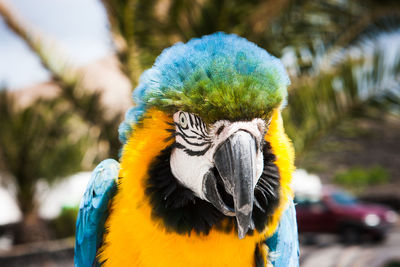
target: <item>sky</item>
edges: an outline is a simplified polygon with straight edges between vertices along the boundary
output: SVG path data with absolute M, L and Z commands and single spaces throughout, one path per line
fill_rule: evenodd
M 72 62 L 78 65 L 83 65 L 91 61 L 102 58 L 112 52 L 112 47 L 110 35 L 108 29 L 107 19 L 105 11 L 99 0 L 8 0 L 26 20 L 39 29 L 46 35 L 58 41 L 62 48 L 70 57 Z M 41 66 L 38 57 L 33 53 L 30 50 L 21 39 L 8 29 L 0 15 L 0 87 L 5 86 L 10 89 L 15 89 L 24 87 L 48 80 L 49 76 L 48 72 Z

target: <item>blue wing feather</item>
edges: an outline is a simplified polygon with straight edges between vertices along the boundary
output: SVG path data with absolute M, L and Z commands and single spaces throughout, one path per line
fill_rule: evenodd
M 96 265 L 96 256 L 97 250 L 101 244 L 104 231 L 104 224 L 108 214 L 108 208 L 109 202 L 113 197 L 116 190 L 119 171 L 119 164 L 116 160 L 108 159 L 103 161 L 97 166 L 93 172 L 90 180 L 81 202 L 76 224 L 75 258 L 74 259 L 76 267 L 86 267 Z
M 299 267 L 299 249 L 298 236 L 296 216 L 295 208 L 292 200 L 287 209 L 282 216 L 280 223 L 277 230 L 274 235 L 267 239 L 266 243 L 269 249 L 268 255 L 269 261 L 274 267 Z

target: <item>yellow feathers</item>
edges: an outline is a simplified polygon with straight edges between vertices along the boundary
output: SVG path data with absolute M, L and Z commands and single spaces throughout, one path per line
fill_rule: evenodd
M 121 160 L 120 182 L 117 193 L 113 200 L 111 213 L 106 223 L 107 231 L 104 244 L 99 255 L 100 261 L 105 261 L 104 266 L 139 266 L 143 267 L 172 266 L 176 267 L 185 266 L 205 266 L 209 267 L 216 266 L 254 266 L 254 254 L 257 243 L 269 236 L 275 231 L 279 218 L 286 206 L 287 202 L 292 196 L 289 186 L 290 179 L 293 168 L 293 150 L 290 142 L 284 132 L 283 125 L 279 110 L 275 110 L 266 139 L 271 143 L 272 149 L 277 158 L 276 163 L 280 170 L 281 182 L 281 202 L 274 215 L 271 223 L 263 233 L 255 232 L 252 236 L 248 235 L 242 240 L 238 239 L 236 231 L 228 233 L 212 229 L 208 235 L 199 235 L 193 232 L 189 236 L 166 231 L 161 219 L 152 218 L 150 205 L 145 192 L 145 183 L 149 166 L 157 155 L 164 149 L 172 144 L 174 140 L 165 141 L 172 134 L 165 129 L 173 129 L 171 116 L 156 110 L 150 110 L 146 115 L 142 123 L 135 128 L 124 148 Z

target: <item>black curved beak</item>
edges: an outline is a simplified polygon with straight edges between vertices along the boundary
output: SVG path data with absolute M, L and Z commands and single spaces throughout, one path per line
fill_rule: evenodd
M 214 206 L 226 215 L 231 216 L 236 216 L 239 239 L 244 238 L 249 229 L 254 229 L 254 224 L 252 219 L 252 215 L 254 196 L 254 184 L 256 172 L 256 158 L 257 150 L 256 141 L 254 137 L 246 131 L 240 130 L 229 137 L 216 151 L 214 155 L 214 161 L 218 174 L 209 172 L 205 178 L 204 188 L 206 197 Z M 233 198 L 233 207 L 226 202 L 218 189 L 218 179 L 222 182 L 225 192 Z M 217 175 L 220 177 L 215 177 Z

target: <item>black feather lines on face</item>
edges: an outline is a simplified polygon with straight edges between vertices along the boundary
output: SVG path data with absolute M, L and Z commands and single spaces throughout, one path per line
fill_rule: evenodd
M 203 234 L 207 235 L 213 227 L 218 230 L 230 233 L 233 229 L 237 230 L 235 217 L 230 217 L 226 216 L 219 211 L 210 203 L 197 197 L 192 191 L 184 186 L 173 176 L 170 165 L 170 156 L 175 144 L 173 144 L 162 151 L 154 160 L 150 166 L 148 173 L 149 177 L 146 182 L 146 193 L 149 197 L 152 208 L 152 215 L 156 220 L 161 218 L 168 231 L 172 231 L 182 234 L 189 234 L 193 231 L 198 234 Z M 261 232 L 267 223 L 270 216 L 274 211 L 279 201 L 279 173 L 278 169 L 274 163 L 275 157 L 272 153 L 269 143 L 265 143 L 263 151 L 264 157 L 264 170 L 256 186 L 255 193 L 255 197 L 260 207 L 254 204 L 253 213 L 253 219 L 257 230 Z M 252 231 L 248 231 L 248 235 L 252 235 Z
M 210 203 L 195 196 L 193 192 L 181 184 L 172 174 L 170 164 L 170 156 L 174 145 L 172 145 L 162 151 L 156 158 L 151 165 L 149 171 L 149 178 L 146 185 L 146 193 L 149 197 L 152 208 L 152 215 L 156 218 L 161 218 L 168 230 L 177 232 L 181 234 L 189 234 L 193 230 L 197 233 L 208 234 L 212 227 L 216 225 L 222 228 L 221 223 L 225 216 L 220 212 Z M 229 229 L 224 230 L 229 231 Z

